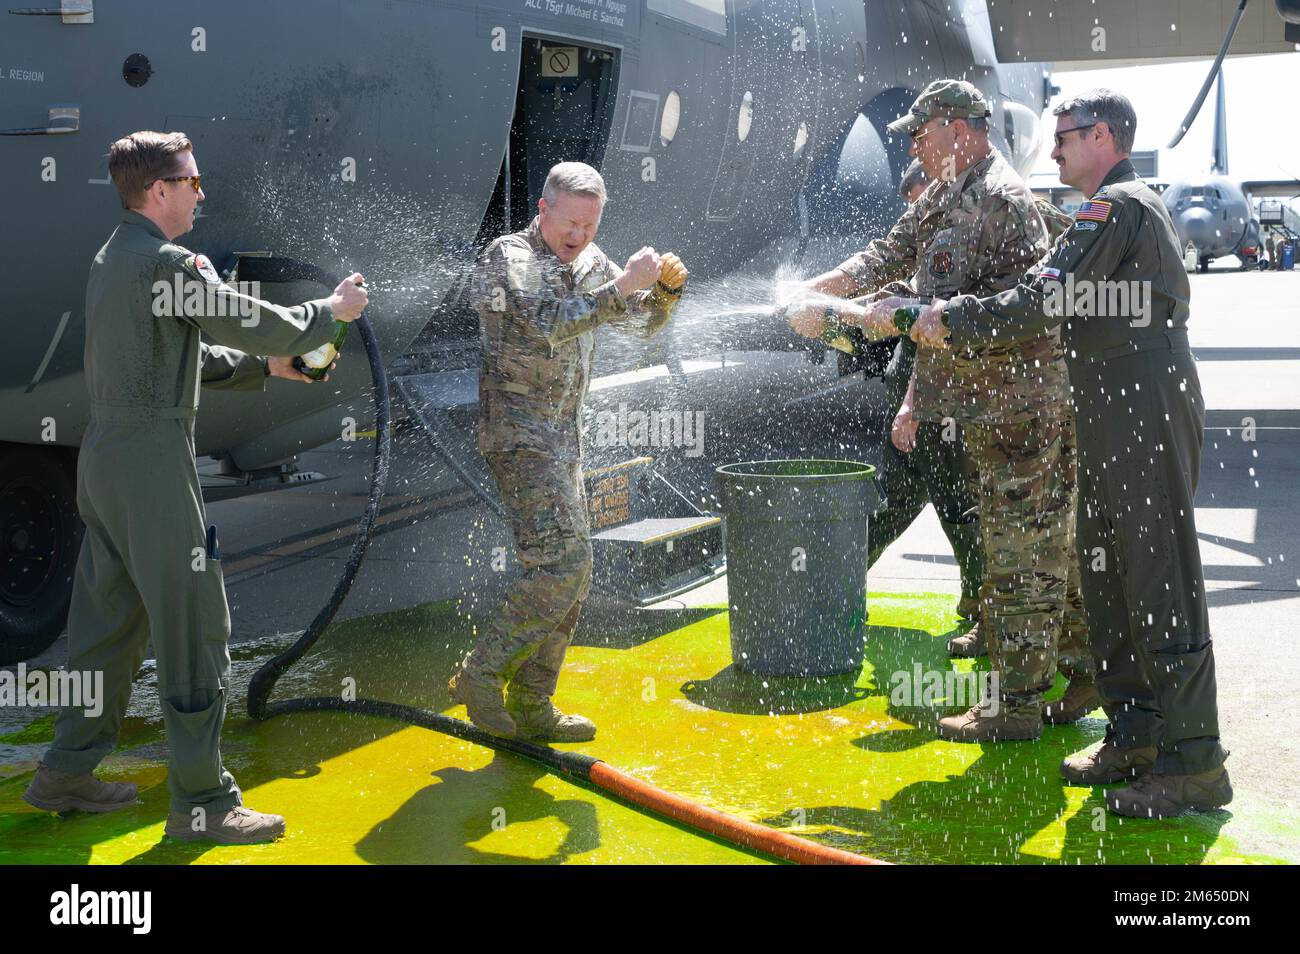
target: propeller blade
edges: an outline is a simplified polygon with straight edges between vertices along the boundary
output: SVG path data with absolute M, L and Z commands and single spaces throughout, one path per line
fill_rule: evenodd
M 1235 14 L 1216 58 L 1211 66 L 1206 78 L 1189 112 L 1183 121 L 1180 129 L 1166 148 L 1172 149 L 1179 144 L 1195 120 L 1219 71 L 1249 0 L 1240 0 Z

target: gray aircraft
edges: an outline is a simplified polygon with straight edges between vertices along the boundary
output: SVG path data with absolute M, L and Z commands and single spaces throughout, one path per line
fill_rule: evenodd
M 1214 259 L 1235 254 L 1240 260 L 1242 269 L 1255 268 L 1261 264 L 1261 227 L 1250 200 L 1240 183 L 1229 177 L 1225 97 L 1222 67 L 1218 70 L 1212 158 L 1208 175 L 1171 182 L 1160 196 L 1175 224 L 1182 248 L 1195 247 L 1198 271 L 1205 272 Z
M 32 0 L 5 13 L 0 38 L 0 172 L 7 218 L 0 236 L 0 274 L 7 290 L 0 383 L 0 662 L 27 657 L 49 643 L 63 627 L 79 540 L 74 498 L 76 450 L 89 415 L 82 373 L 84 283 L 90 260 L 117 222 L 117 201 L 105 172 L 106 147 L 118 136 L 142 128 L 185 131 L 194 142 L 208 200 L 185 244 L 206 253 L 227 276 L 262 282 L 263 297 L 285 302 L 320 293 L 307 285 L 359 269 L 372 285 L 370 313 L 389 373 L 410 403 L 441 393 L 444 407 L 471 408 L 478 328 L 465 302 L 466 270 L 489 237 L 527 225 L 547 169 L 559 159 L 582 159 L 602 169 L 611 197 L 600 245 L 616 257 L 646 243 L 680 253 L 697 289 L 744 270 L 788 263 L 806 273 L 830 265 L 893 219 L 902 206 L 894 194 L 908 145 L 883 130 L 933 77 L 958 75 L 978 84 L 993 105 L 993 141 L 1026 174 L 1041 142 L 1040 116 L 1052 92 L 1043 61 L 1090 59 L 1087 24 L 1070 4 L 924 0 L 357 0 L 327 5 L 301 0 L 149 3 L 144 0 Z M 266 396 L 204 394 L 195 450 L 220 461 L 229 492 L 283 486 L 295 479 L 294 454 L 339 438 L 342 421 L 371 414 L 367 364 L 354 339 L 327 387 L 270 386 Z M 1085 12 L 1115 7 L 1111 58 L 1147 56 L 1131 4 L 1100 0 Z M 1241 53 L 1289 50 L 1279 19 L 1262 15 Z M 1204 56 L 1218 37 L 1186 28 L 1168 45 L 1169 55 Z M 1276 0 L 1289 29 L 1300 20 L 1300 0 Z M 789 348 L 789 333 L 748 334 Z M 679 334 L 672 344 L 686 353 L 703 345 Z M 1152 19 L 1180 20 L 1161 2 Z

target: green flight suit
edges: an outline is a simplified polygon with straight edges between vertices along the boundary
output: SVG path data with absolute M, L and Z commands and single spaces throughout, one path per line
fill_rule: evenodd
M 1117 162 L 1079 212 L 1068 238 L 1022 284 L 987 298 L 962 296 L 949 302 L 944 315 L 954 347 L 996 334 L 1002 341 L 1034 336 L 1059 324 L 1065 344 L 1077 423 L 1079 488 L 1077 537 L 1090 646 L 1098 664 L 1096 683 L 1111 724 L 1107 735 L 1123 748 L 1159 745 L 1155 772 L 1192 775 L 1218 768 L 1227 756 L 1219 741 L 1214 658 L 1193 507 L 1203 438 L 1204 403 L 1186 332 L 1190 289 L 1175 228 L 1158 195 L 1138 179 L 1128 159 Z M 1131 295 L 1149 289 L 1145 314 Z M 1120 308 L 1098 306 L 1102 295 Z M 1127 308 L 1119 289 L 1128 288 Z
M 221 282 L 206 259 L 168 241 L 152 220 L 129 210 L 91 266 L 87 287 L 84 368 L 92 407 L 78 462 L 77 502 L 86 530 L 77 565 L 69 617 L 69 670 L 103 672 L 103 711 L 93 718 L 77 707 L 61 710 L 45 761 L 52 769 L 88 773 L 114 748 L 135 675 L 152 640 L 163 721 L 169 748 L 169 782 L 172 811 L 224 811 L 241 803 L 240 789 L 222 764 L 219 747 L 229 681 L 229 616 L 220 561 L 206 557 L 205 516 L 195 462 L 194 427 L 199 385 L 238 390 L 262 390 L 268 371 L 265 360 L 245 351 L 287 356 L 308 352 L 331 338 L 334 317 L 327 298 L 288 309 L 254 299 Z M 201 343 L 200 332 L 229 348 Z

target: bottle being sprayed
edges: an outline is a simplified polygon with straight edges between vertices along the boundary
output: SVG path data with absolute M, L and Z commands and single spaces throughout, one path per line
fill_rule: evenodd
M 919 305 L 896 308 L 893 314 L 893 324 L 901 335 L 908 335 L 911 329 L 922 313 L 923 307 Z
M 332 338 L 324 344 L 303 355 L 294 358 L 292 367 L 313 380 L 320 380 L 326 375 L 340 352 L 348 331 L 349 323 L 335 320 Z M 367 287 L 361 282 L 357 282 L 358 287 Z
M 866 349 L 868 343 L 861 329 L 854 326 L 829 324 L 824 332 L 820 335 L 820 340 L 831 347 L 850 355 L 859 353 Z
M 348 330 L 348 323 L 336 320 L 331 340 L 311 351 L 294 359 L 293 365 L 297 370 L 313 380 L 319 380 L 325 376 L 340 352 Z

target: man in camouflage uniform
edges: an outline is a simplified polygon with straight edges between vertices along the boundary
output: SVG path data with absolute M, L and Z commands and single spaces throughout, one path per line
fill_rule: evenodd
M 454 699 L 465 704 L 474 725 L 499 737 L 569 742 L 591 740 L 596 726 L 583 716 L 563 714 L 550 702 L 590 584 L 592 555 L 582 469 L 581 409 L 590 381 L 595 328 L 605 324 L 648 336 L 665 326 L 688 275 L 677 256 L 642 248 L 620 269 L 593 243 L 605 201 L 604 182 L 589 165 L 571 162 L 555 165 L 545 182 L 538 215 L 525 231 L 501 237 L 489 245 L 479 260 L 475 281 L 475 307 L 480 316 L 481 347 L 479 446 L 498 485 L 525 572 L 496 613 L 491 629 L 466 656 L 450 684 Z
M 1068 379 L 1058 333 L 1054 330 L 1012 345 L 985 339 L 959 352 L 919 351 L 908 402 L 919 418 L 941 424 L 943 438 L 954 440 L 959 422 L 980 481 L 979 518 L 985 563 L 982 591 L 982 620 L 993 666 L 999 675 L 1000 699 L 939 721 L 939 736 L 954 741 L 976 742 L 1039 738 L 1044 717 L 1056 722 L 1081 717 L 1096 704 L 1090 673 L 1075 671 L 1064 702 L 1045 711 L 1042 698 L 1057 671 L 1059 638 L 1079 632 L 1079 626 L 1063 628 L 1073 551 L 1071 526 L 1074 455 Z M 912 150 L 934 182 L 888 234 L 813 283 L 817 291 L 856 296 L 915 274 L 915 288 L 922 297 L 945 297 L 957 290 L 988 289 L 985 295 L 1012 286 L 1048 251 L 1046 228 L 1025 183 L 987 142 L 988 105 L 973 84 L 942 79 L 931 84 L 889 129 L 912 134 Z M 891 312 L 898 299 L 887 299 L 863 310 L 851 305 L 811 306 L 793 316 L 797 330 L 818 335 L 828 320 L 857 324 L 873 339 L 891 334 Z M 1082 671 L 1088 653 L 1073 646 L 1069 655 Z
M 1090 646 L 1099 665 L 1097 683 L 1110 724 L 1101 745 L 1063 761 L 1061 774 L 1074 785 L 1096 785 L 1133 779 L 1132 784 L 1106 792 L 1107 808 L 1124 816 L 1156 818 L 1223 807 L 1233 796 L 1219 734 L 1215 665 L 1194 509 L 1204 431 L 1204 402 L 1187 334 L 1190 283 L 1180 259 L 1177 233 L 1160 197 L 1138 178 L 1129 159 L 1137 126 L 1133 106 L 1124 96 L 1101 88 L 1059 105 L 1053 157 L 1061 167 L 1061 179 L 1091 197 L 1080 209 L 1067 239 L 1022 283 L 993 297 L 937 300 L 911 331 L 922 344 L 960 348 L 992 337 L 1015 341 L 1035 338 L 1058 324 L 1066 343 L 1080 440 L 1078 550 L 1087 567 L 1089 585 L 1085 590 Z M 1061 300 L 1062 292 L 1109 294 L 1102 282 L 1146 291 L 1114 311 Z

